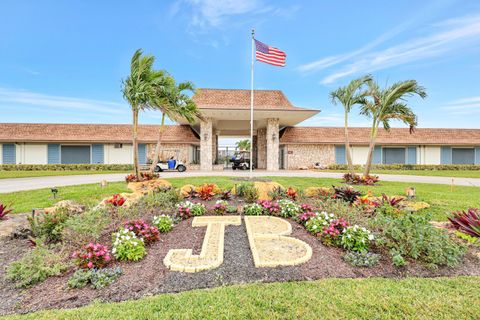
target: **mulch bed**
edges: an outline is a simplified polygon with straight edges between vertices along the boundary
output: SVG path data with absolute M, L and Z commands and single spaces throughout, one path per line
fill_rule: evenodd
M 393 277 L 416 276 L 426 277 L 472 275 L 480 275 L 480 262 L 471 254 L 466 255 L 462 264 L 455 268 L 441 268 L 437 270 L 430 270 L 418 264 L 411 263 L 408 267 L 398 269 L 393 267 L 388 258 L 383 258 L 377 266 L 372 268 L 356 268 L 343 261 L 343 250 L 324 246 L 300 225 L 291 220 L 293 236 L 308 243 L 313 249 L 312 259 L 306 263 L 298 266 L 270 268 L 255 268 L 252 257 L 244 224 L 240 226 L 226 226 L 225 241 L 224 263 L 218 268 L 197 273 L 170 272 L 163 264 L 163 259 L 170 249 L 193 248 L 195 255 L 200 252 L 206 228 L 191 228 L 192 218 L 180 222 L 171 232 L 162 236 L 160 241 L 148 247 L 148 254 L 142 261 L 135 263 L 116 263 L 112 266 L 120 266 L 124 273 L 110 286 L 96 291 L 88 287 L 81 289 L 69 289 L 66 282 L 72 273 L 57 277 L 53 277 L 27 290 L 15 289 L 12 284 L 3 279 L 5 271 L 0 268 L 0 315 L 17 312 L 23 313 L 52 308 L 71 308 L 86 305 L 95 300 L 107 302 L 128 300 L 161 293 L 186 291 L 192 289 L 207 288 L 240 283 L 309 280 L 331 277 L 342 278 L 374 277 Z M 4 266 L 16 260 L 28 250 L 27 240 L 1 240 L 0 260 Z

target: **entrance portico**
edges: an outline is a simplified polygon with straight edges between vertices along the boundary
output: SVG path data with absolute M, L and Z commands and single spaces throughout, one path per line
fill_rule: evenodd
M 218 136 L 250 136 L 250 90 L 206 89 L 199 89 L 193 98 L 203 115 L 203 120 L 194 123 L 192 127 L 198 134 L 200 138 L 200 167 L 202 171 L 212 171 L 218 147 Z M 289 126 L 293 126 L 305 120 L 318 113 L 318 110 L 305 109 L 296 107 L 291 104 L 281 91 L 273 90 L 254 90 L 253 148 L 256 152 L 256 167 L 270 171 L 279 171 L 279 162 L 280 134 L 282 129 Z M 184 121 L 179 122 L 183 124 L 188 124 Z

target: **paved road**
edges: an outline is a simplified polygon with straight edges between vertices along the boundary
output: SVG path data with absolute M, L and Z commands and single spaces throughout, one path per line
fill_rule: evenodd
M 126 174 L 114 174 L 83 175 L 63 176 L 34 177 L 30 178 L 0 179 L 0 193 L 47 188 L 63 186 L 86 184 L 98 183 L 103 180 L 112 182 L 124 180 Z M 341 178 L 341 173 L 320 172 L 308 171 L 286 171 L 270 172 L 258 170 L 253 172 L 254 177 L 270 176 L 291 177 L 337 178 Z M 379 174 L 380 179 L 384 181 L 391 181 L 417 183 L 448 184 L 452 184 L 452 178 L 444 177 L 398 175 Z M 249 173 L 242 171 L 216 171 L 212 172 L 188 171 L 184 173 L 172 172 L 167 172 L 160 174 L 164 178 L 186 177 L 205 176 L 227 176 L 248 177 Z M 453 183 L 456 185 L 480 187 L 480 178 L 453 178 Z

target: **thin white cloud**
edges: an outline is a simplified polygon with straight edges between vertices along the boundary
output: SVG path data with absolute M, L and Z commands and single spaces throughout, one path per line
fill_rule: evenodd
M 468 97 L 455 100 L 447 103 L 443 106 L 441 108 L 446 111 L 450 115 L 464 115 L 480 113 L 480 96 L 476 96 L 474 97 Z
M 19 111 L 34 109 L 41 111 L 49 111 L 56 110 L 64 112 L 69 111 L 74 115 L 76 111 L 85 114 L 89 113 L 93 115 L 97 114 L 122 115 L 130 113 L 128 105 L 114 102 L 88 99 L 51 95 L 23 90 L 4 88 L 0 88 L 0 109 L 15 108 Z
M 480 43 L 480 15 L 448 20 L 448 30 L 443 29 L 425 37 L 413 39 L 392 47 L 376 52 L 366 53 L 357 58 L 355 61 L 334 72 L 322 79 L 321 84 L 330 84 L 341 78 L 355 74 L 371 72 L 391 67 L 440 56 L 457 51 L 469 45 Z

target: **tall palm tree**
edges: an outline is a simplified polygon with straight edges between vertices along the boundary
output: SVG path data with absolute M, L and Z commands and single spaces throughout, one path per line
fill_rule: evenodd
M 354 174 L 354 169 L 352 159 L 349 139 L 348 124 L 348 116 L 353 106 L 357 104 L 364 105 L 366 101 L 367 91 L 363 90 L 362 89 L 365 84 L 373 80 L 369 74 L 360 78 L 352 80 L 347 86 L 341 87 L 330 93 L 330 97 L 334 106 L 339 102 L 343 105 L 344 109 L 344 120 L 345 142 L 346 157 L 347 161 L 348 169 L 351 174 Z
M 157 96 L 156 92 L 158 87 L 164 80 L 164 71 L 153 71 L 154 56 L 150 55 L 142 55 L 142 50 L 138 48 L 132 57 L 131 61 L 130 74 L 126 79 L 122 80 L 122 90 L 124 99 L 127 100 L 131 107 L 133 122 L 132 135 L 134 163 L 134 172 L 138 180 L 139 177 L 138 141 L 138 121 L 139 111 L 143 111 L 147 109 L 152 109 L 157 102 Z
M 200 112 L 188 93 L 195 93 L 195 88 L 192 82 L 182 82 L 177 85 L 173 77 L 168 75 L 165 79 L 166 80 L 164 85 L 157 88 L 157 97 L 154 109 L 161 111 L 162 115 L 161 124 L 159 129 L 157 141 L 150 171 L 154 171 L 159 159 L 162 140 L 165 128 L 165 119 L 167 117 L 175 121 L 181 119 L 186 119 L 189 123 L 193 123 L 197 119 L 203 119 Z
M 376 82 L 371 81 L 368 83 L 369 87 L 368 91 L 371 98 L 362 105 L 361 114 L 365 115 L 372 119 L 372 125 L 370 133 L 370 140 L 368 156 L 364 171 L 364 176 L 368 175 L 370 171 L 375 143 L 378 132 L 379 125 L 382 124 L 384 129 L 390 131 L 390 120 L 394 119 L 400 121 L 409 126 L 411 134 L 417 125 L 417 117 L 411 108 L 407 105 L 406 98 L 417 95 L 423 99 L 428 97 L 424 87 L 420 86 L 415 80 L 408 80 L 395 83 L 389 87 L 381 89 Z

